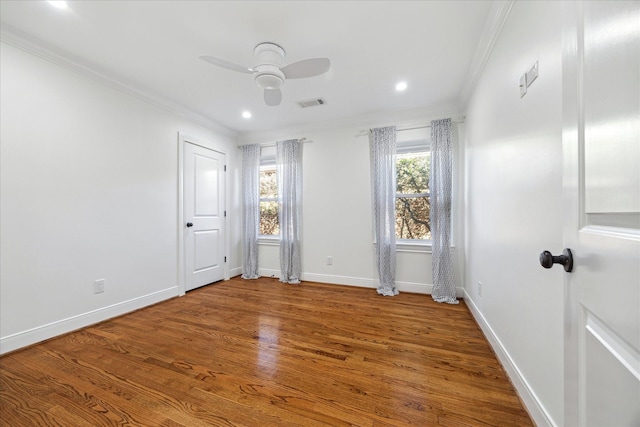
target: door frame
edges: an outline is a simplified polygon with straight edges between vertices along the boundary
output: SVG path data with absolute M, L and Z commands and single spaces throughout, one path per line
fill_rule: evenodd
M 205 149 L 217 152 L 225 156 L 225 164 L 229 154 L 224 150 L 198 140 L 182 132 L 178 132 L 178 197 L 177 239 L 177 272 L 178 296 L 184 296 L 186 292 L 186 253 L 185 249 L 186 229 L 184 226 L 185 222 L 184 195 L 184 174 L 185 146 L 187 143 L 201 147 Z M 229 254 L 229 242 L 227 216 L 223 218 L 225 234 L 224 239 L 225 254 Z M 223 209 L 226 211 L 228 187 L 228 180 L 225 179 L 224 192 L 222 198 L 224 205 Z M 225 261 L 223 271 L 224 276 L 223 280 L 229 280 L 229 263 Z

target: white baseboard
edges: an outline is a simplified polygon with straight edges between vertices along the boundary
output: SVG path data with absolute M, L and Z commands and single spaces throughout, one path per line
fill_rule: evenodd
M 402 282 L 396 281 L 396 286 L 399 291 L 402 292 L 414 293 L 432 295 L 433 286 L 432 284 L 428 284 L 408 282 Z
M 101 308 L 24 331 L 0 338 L 0 354 L 2 354 L 58 336 L 67 333 L 146 307 L 171 298 L 178 296 L 178 287 L 174 286 L 166 289 Z
M 242 267 L 238 267 L 234 268 L 231 268 L 229 271 L 229 278 L 233 278 L 234 277 L 242 274 Z
M 263 277 L 280 278 L 280 270 L 270 269 L 259 268 L 259 269 L 258 273 L 260 277 Z
M 302 280 L 342 285 L 354 286 L 372 288 L 378 288 L 378 279 L 373 279 L 345 276 L 341 276 L 307 273 L 302 273 Z M 401 292 L 406 292 L 423 294 L 427 294 L 431 295 L 433 288 L 432 284 L 410 282 L 396 281 L 396 287 Z M 463 297 L 465 291 L 461 288 L 456 288 L 456 295 L 459 297 Z
M 342 285 L 371 288 L 377 288 L 377 282 L 372 279 L 363 278 L 347 276 L 341 276 L 321 274 L 311 273 L 302 273 L 302 280 L 324 283 Z
M 340 285 L 371 288 L 376 289 L 379 282 L 375 279 L 346 276 L 329 275 L 313 273 L 303 273 L 301 275 L 301 280 Z M 400 292 L 406 292 L 424 294 L 432 294 L 433 285 L 429 284 L 397 281 L 396 286 Z M 275 269 L 267 269 L 259 268 L 259 275 L 262 277 L 280 278 L 280 271 Z M 464 290 L 461 288 L 456 288 L 456 294 L 459 298 L 464 296 Z
M 473 316 L 479 325 L 509 377 L 532 418 L 537 426 L 544 426 L 555 427 L 556 425 L 549 414 L 541 403 L 539 399 L 528 383 L 502 343 L 486 320 L 479 309 L 475 304 L 471 297 L 465 290 L 464 295 L 465 302 L 469 308 Z

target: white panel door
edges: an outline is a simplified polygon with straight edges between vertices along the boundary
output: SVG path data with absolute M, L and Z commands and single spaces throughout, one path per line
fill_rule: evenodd
M 564 40 L 563 77 L 564 126 L 563 133 L 564 155 L 564 187 L 566 199 L 564 242 L 573 252 L 575 264 L 573 272 L 565 274 L 566 316 L 565 379 L 565 426 L 607 427 L 640 426 L 640 2 L 597 1 L 565 2 L 565 15 L 568 32 Z
M 184 169 L 185 269 L 186 273 L 185 286 L 186 291 L 224 279 L 225 258 L 224 249 L 225 236 L 224 177 L 225 155 L 190 143 L 185 143 L 184 150 Z

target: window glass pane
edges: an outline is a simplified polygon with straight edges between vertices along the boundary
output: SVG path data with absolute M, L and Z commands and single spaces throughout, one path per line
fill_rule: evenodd
M 397 193 L 402 194 L 428 193 L 429 175 L 431 160 L 431 156 L 430 152 L 421 152 L 419 153 L 414 153 L 398 154 L 396 157 Z
M 431 153 L 427 151 L 416 151 L 412 152 L 401 152 L 396 155 L 397 191 L 396 204 L 396 239 L 410 239 L 431 240 L 429 213 L 430 215 L 429 192 L 429 177 L 431 162 Z
M 278 205 L 279 204 L 275 201 L 260 201 L 260 228 L 259 235 L 279 235 Z
M 431 240 L 430 221 L 430 206 L 428 197 L 396 197 L 396 239 L 418 239 Z
M 266 165 L 260 167 L 260 226 L 259 235 L 279 235 L 278 211 L 277 194 L 277 186 L 276 169 L 275 165 Z
M 266 166 L 268 167 L 260 167 L 260 198 L 277 198 L 277 190 L 276 171 L 275 167 Z

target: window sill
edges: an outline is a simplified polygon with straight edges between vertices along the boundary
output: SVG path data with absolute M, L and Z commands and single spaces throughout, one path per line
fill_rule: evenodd
M 259 245 L 270 246 L 279 246 L 280 238 L 279 236 L 275 236 L 261 235 L 258 239 L 258 243 Z
M 396 243 L 396 252 L 413 253 L 432 253 L 432 245 L 431 241 L 419 241 L 401 240 L 397 240 Z M 451 245 L 450 247 L 453 252 L 455 249 L 455 245 Z M 376 244 L 374 241 L 374 247 Z
M 432 245 L 430 241 L 418 242 L 410 241 L 407 240 L 403 241 L 396 241 L 396 252 L 407 252 L 428 253 L 432 253 Z

